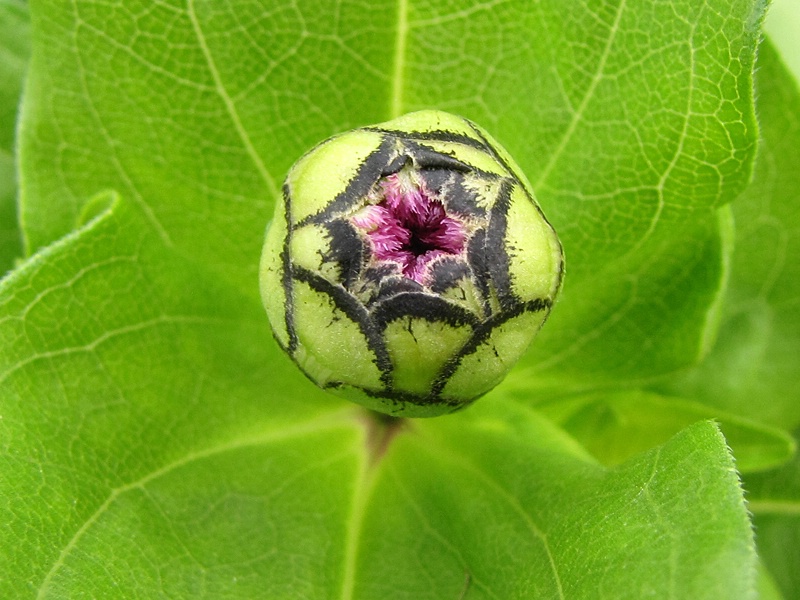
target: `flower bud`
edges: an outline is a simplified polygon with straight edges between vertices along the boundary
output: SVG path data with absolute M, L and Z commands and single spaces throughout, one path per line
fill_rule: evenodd
M 375 410 L 397 416 L 420 417 L 440 415 L 464 407 L 497 385 L 521 356 L 545 320 L 560 289 L 564 260 L 559 240 L 542 213 L 524 176 L 506 151 L 482 129 L 465 119 L 439 111 L 421 111 L 375 126 L 356 129 L 324 141 L 300 158 L 289 172 L 266 237 L 260 271 L 262 297 L 276 340 L 309 378 L 319 386 Z

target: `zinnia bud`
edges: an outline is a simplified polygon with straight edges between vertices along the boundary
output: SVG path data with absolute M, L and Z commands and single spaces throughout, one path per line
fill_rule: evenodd
M 465 119 L 439 111 L 420 111 L 376 126 L 357 129 L 325 140 L 302 157 L 290 170 L 266 237 L 261 265 L 261 294 L 276 340 L 315 384 L 375 410 L 397 416 L 419 417 L 440 415 L 464 407 L 497 385 L 522 355 L 548 315 L 562 282 L 563 253 L 555 232 L 544 217 L 521 171 L 504 149 L 482 129 Z

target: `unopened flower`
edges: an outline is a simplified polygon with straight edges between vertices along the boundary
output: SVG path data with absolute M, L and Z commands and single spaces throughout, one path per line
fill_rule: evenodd
M 353 130 L 322 142 L 299 160 L 289 172 L 265 242 L 261 268 L 261 294 L 277 341 L 310 379 L 322 387 L 379 411 L 398 416 L 434 416 L 462 408 L 497 385 L 521 356 L 545 320 L 560 288 L 563 272 L 563 255 L 557 236 L 544 217 L 516 163 L 486 132 L 466 119 L 437 111 L 420 111 L 380 125 Z

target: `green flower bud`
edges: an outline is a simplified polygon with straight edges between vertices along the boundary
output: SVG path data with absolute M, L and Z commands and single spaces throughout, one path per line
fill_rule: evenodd
M 466 119 L 438 111 L 419 111 L 376 126 L 357 129 L 325 140 L 302 157 L 290 170 L 265 240 L 260 271 L 262 297 L 276 340 L 308 377 L 319 386 L 378 411 L 397 416 L 418 417 L 435 416 L 462 408 L 497 385 L 522 355 L 548 315 L 563 280 L 563 255 L 559 240 L 542 213 L 524 176 L 506 151 L 482 129 Z

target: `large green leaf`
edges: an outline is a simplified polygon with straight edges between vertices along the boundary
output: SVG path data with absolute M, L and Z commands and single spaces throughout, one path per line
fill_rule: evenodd
M 450 419 L 420 424 L 407 436 L 401 436 L 386 457 L 369 493 L 356 566 L 355 597 L 373 598 L 400 597 L 429 598 L 471 597 L 488 598 L 636 598 L 648 597 L 709 598 L 747 597 L 752 584 L 751 552 L 744 540 L 748 525 L 739 508 L 732 465 L 721 452 L 719 432 L 709 423 L 698 423 L 666 444 L 613 471 L 579 460 L 533 415 L 509 406 L 487 406 Z M 697 514 L 702 502 L 708 502 L 706 515 Z M 741 564 L 745 572 L 728 569 L 731 564 Z
M 293 377 L 294 366 L 258 339 L 268 336 L 260 307 L 168 252 L 128 202 L 112 199 L 112 207 L 80 230 L 42 251 L 0 284 L 0 383 L 3 391 L 0 436 L 2 514 L 8 515 L 0 544 L 0 597 L 19 597 L 49 585 L 48 571 L 59 569 L 79 539 L 92 541 L 92 534 L 82 537 L 119 497 L 123 505 L 133 496 L 149 493 L 147 482 L 176 471 L 170 485 L 179 499 L 192 483 L 182 476 L 182 464 L 204 464 L 200 492 L 237 496 L 237 486 L 221 477 L 225 470 L 236 472 L 252 468 L 268 482 L 279 475 L 278 467 L 301 473 L 317 454 L 328 461 L 327 443 L 308 441 L 316 449 L 309 453 L 291 444 L 298 431 L 324 432 L 338 427 L 314 424 L 343 405 Z M 162 538 L 164 521 L 156 514 L 137 522 L 135 514 L 111 527 L 116 535 L 169 553 L 172 543 Z M 265 511 L 246 523 L 248 529 L 294 526 L 279 512 Z M 88 554 L 96 566 L 131 559 L 128 552 L 109 549 Z M 232 541 L 242 537 L 235 524 L 223 520 L 216 524 Z M 194 520 L 197 533 L 205 532 L 215 521 L 211 513 L 209 525 Z M 89 590 L 98 584 L 96 572 L 84 575 Z M 346 470 L 336 477 L 339 484 L 352 479 Z M 213 503 L 196 506 L 213 513 Z M 319 489 L 320 501 L 333 492 Z M 285 450 L 270 455 L 273 445 Z
M 692 395 L 720 411 L 733 411 L 756 420 L 790 428 L 800 422 L 797 388 L 800 381 L 800 244 L 800 117 L 800 91 L 768 40 L 760 48 L 758 63 L 758 100 L 762 140 L 753 183 L 733 206 L 737 227 L 737 238 L 729 294 L 719 340 L 707 360 L 671 386 L 673 390 Z M 746 476 L 745 483 L 756 529 L 759 553 L 787 599 L 800 598 L 798 572 L 800 540 L 800 460 L 796 455 L 794 461 L 774 472 Z
M 611 471 L 594 463 L 577 444 L 527 408 L 489 401 L 449 418 L 385 424 L 357 408 L 285 376 L 289 364 L 250 344 L 249 330 L 264 328 L 249 300 L 236 297 L 182 259 L 171 258 L 147 222 L 126 202 L 109 194 L 110 208 L 69 236 L 33 257 L 1 285 L 3 418 L 0 422 L 0 484 L 3 513 L 11 517 L 0 533 L 0 593 L 3 597 L 392 598 L 456 597 L 466 588 L 475 597 L 594 597 L 598 588 L 612 598 L 639 598 L 641 594 L 698 598 L 741 597 L 753 586 L 754 556 L 749 523 L 731 458 L 716 427 L 705 422 L 689 428 L 663 446 Z M 77 316 L 99 303 L 107 308 L 82 321 Z M 218 307 L 240 305 L 240 319 Z M 175 293 L 188 285 L 194 294 Z
M 22 210 L 28 249 L 32 251 L 71 230 L 84 199 L 105 188 L 119 189 L 143 213 L 167 246 L 216 270 L 219 276 L 256 295 L 256 258 L 275 191 L 290 164 L 313 143 L 344 128 L 378 122 L 404 111 L 426 107 L 450 110 L 475 119 L 506 145 L 529 176 L 543 206 L 562 237 L 569 263 L 563 299 L 529 358 L 525 387 L 614 381 L 663 373 L 692 362 L 703 350 L 711 305 L 721 285 L 723 260 L 716 217 L 710 209 L 733 199 L 747 181 L 756 138 L 751 79 L 761 2 L 637 3 L 615 0 L 588 7 L 582 2 L 476 4 L 461 10 L 431 2 L 332 3 L 324 2 L 278 5 L 255 2 L 124 3 L 121 7 L 93 2 L 33 3 L 36 42 L 23 126 L 22 171 L 38 174 L 25 183 Z
M 27 4 L 18 0 L 0 0 L 0 278 L 12 266 L 15 258 L 21 255 L 20 233 L 17 225 L 16 202 L 16 178 L 14 162 L 14 137 L 16 118 L 23 78 L 30 50 L 30 36 Z
M 555 20 L 557 36 L 548 40 L 553 53 L 543 70 L 548 77 L 564 79 L 560 112 L 551 106 L 542 140 L 554 129 L 559 143 L 546 148 L 540 140 L 533 141 L 538 162 L 527 167 L 536 191 L 564 238 L 567 258 L 567 280 L 563 300 L 527 360 L 515 384 L 527 391 L 533 386 L 547 388 L 550 394 L 599 385 L 616 385 L 622 380 L 652 377 L 696 360 L 705 350 L 716 320 L 716 298 L 724 282 L 728 234 L 725 223 L 705 208 L 733 200 L 747 181 L 755 139 L 749 75 L 753 59 L 750 49 L 759 12 L 741 2 L 716 6 L 700 3 L 652 3 L 634 8 L 620 1 L 618 11 L 599 21 L 605 25 L 592 68 L 584 68 L 581 76 L 568 75 L 587 36 L 564 48 L 557 40 L 568 35 L 575 20 Z M 588 81 L 576 95 L 574 81 Z M 569 125 L 558 129 L 561 117 Z
M 797 391 L 800 384 L 800 168 L 800 92 L 768 41 L 759 48 L 758 101 L 762 135 L 762 143 L 753 182 L 733 206 L 736 225 L 736 246 L 720 335 L 712 353 L 702 365 L 688 373 L 671 387 L 683 395 L 701 400 L 720 409 L 790 429 L 800 422 L 800 404 L 797 400 Z
M 297 156 L 325 135 L 424 106 L 457 111 L 487 126 L 520 161 L 563 239 L 570 267 L 563 299 L 509 390 L 570 389 L 650 377 L 692 362 L 707 344 L 725 271 L 729 229 L 716 210 L 745 186 L 754 149 L 751 77 L 761 2 L 710 0 L 704 3 L 495 3 L 464 6 L 402 2 L 63 2 L 32 1 L 33 53 L 21 126 L 22 222 L 30 258 L 0 285 L 0 508 L 9 525 L 0 529 L 0 596 L 15 597 L 464 597 L 528 598 L 537 593 L 566 597 L 746 597 L 755 587 L 751 533 L 731 458 L 716 427 L 703 422 L 612 471 L 595 463 L 573 441 L 528 409 L 498 396 L 452 417 L 407 424 L 399 431 L 314 388 L 276 349 L 257 298 L 257 267 L 262 235 L 282 175 Z

